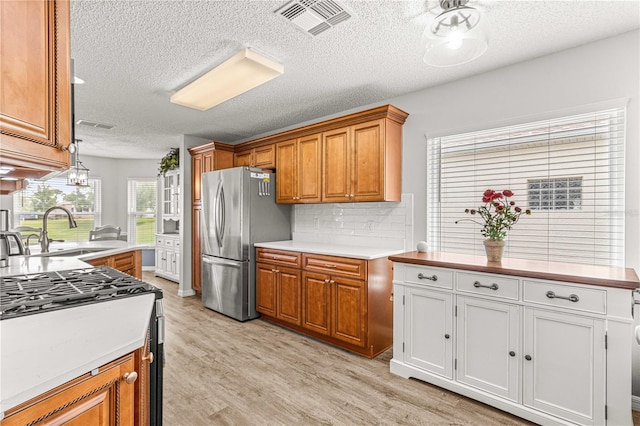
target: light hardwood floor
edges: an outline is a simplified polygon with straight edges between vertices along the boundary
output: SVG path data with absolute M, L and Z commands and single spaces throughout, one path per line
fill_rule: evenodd
M 164 291 L 166 322 L 164 385 L 164 424 L 169 426 L 228 425 L 531 425 L 527 421 L 438 387 L 420 381 L 404 379 L 389 373 L 390 349 L 372 361 L 259 320 L 241 323 L 205 308 L 198 297 L 177 297 L 177 284 L 153 276 L 152 272 L 145 272 L 142 279 L 159 287 Z

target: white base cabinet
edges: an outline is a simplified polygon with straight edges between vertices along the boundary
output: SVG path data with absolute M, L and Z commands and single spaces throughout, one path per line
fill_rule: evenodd
M 156 237 L 156 264 L 155 275 L 177 282 L 180 282 L 180 257 L 181 253 L 180 248 L 180 240 L 179 235 L 157 234 Z
M 595 286 L 514 276 L 394 262 L 394 350 L 390 371 L 405 378 L 413 377 L 459 393 L 540 424 L 632 425 L 631 406 L 631 345 L 633 332 L 631 312 L 633 297 L 629 289 Z

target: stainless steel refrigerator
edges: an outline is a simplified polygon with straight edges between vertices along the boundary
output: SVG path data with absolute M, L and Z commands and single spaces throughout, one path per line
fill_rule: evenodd
M 275 204 L 275 174 L 254 168 L 244 167 L 237 167 L 202 174 L 202 219 L 201 223 L 202 259 L 202 300 L 206 307 L 241 321 L 257 318 L 255 294 L 255 250 L 253 244 L 259 242 L 287 240 L 291 238 L 290 215 L 290 206 Z

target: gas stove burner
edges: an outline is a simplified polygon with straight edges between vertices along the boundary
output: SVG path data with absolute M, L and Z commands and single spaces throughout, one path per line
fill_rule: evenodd
M 27 314 L 70 307 L 85 304 L 109 300 L 116 297 L 126 297 L 150 291 L 157 291 L 154 287 L 133 277 L 109 267 L 99 267 L 6 277 L 0 277 L 0 320 Z

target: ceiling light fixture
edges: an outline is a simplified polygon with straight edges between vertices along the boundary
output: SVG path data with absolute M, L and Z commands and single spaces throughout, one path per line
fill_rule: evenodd
M 175 93 L 171 96 L 170 102 L 203 111 L 209 109 L 271 80 L 283 74 L 284 70 L 283 65 L 269 59 L 245 47 L 243 50 Z
M 74 163 L 67 173 L 67 185 L 72 186 L 78 186 L 85 187 L 89 186 L 89 169 L 85 167 L 79 158 L 79 143 L 83 140 L 75 139 L 74 143 L 69 145 L 69 150 L 73 157 L 73 163 Z
M 437 16 L 430 25 L 427 34 L 428 39 L 426 52 L 423 59 L 429 65 L 440 67 L 460 65 L 471 61 L 482 55 L 487 49 L 486 37 L 480 26 L 481 14 L 475 9 L 466 5 L 469 0 L 440 0 L 440 6 L 445 10 Z

